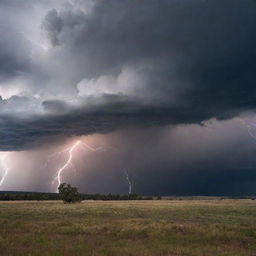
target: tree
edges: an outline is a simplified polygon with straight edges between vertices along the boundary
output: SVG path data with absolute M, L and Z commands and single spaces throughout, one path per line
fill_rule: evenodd
M 80 202 L 81 200 L 80 195 L 76 187 L 72 187 L 71 185 L 66 183 L 62 183 L 58 188 L 61 199 L 66 203 L 71 203 Z

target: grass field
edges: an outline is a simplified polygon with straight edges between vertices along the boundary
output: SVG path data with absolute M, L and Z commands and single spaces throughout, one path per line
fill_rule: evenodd
M 248 200 L 185 200 L 175 201 L 160 200 L 162 201 L 113 201 L 109 202 L 93 201 L 72 205 L 68 205 L 61 202 L 0 202 L 0 255 L 26 256 L 35 255 L 42 256 L 55 255 L 63 256 L 88 255 L 95 256 L 99 255 L 118 256 L 134 255 L 141 256 L 236 256 L 256 256 L 256 201 Z

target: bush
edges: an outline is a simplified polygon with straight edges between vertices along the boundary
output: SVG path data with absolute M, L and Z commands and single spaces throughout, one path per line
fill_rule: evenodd
M 72 187 L 71 185 L 66 183 L 62 183 L 58 188 L 61 199 L 66 203 L 71 203 L 80 202 L 81 200 L 80 195 L 76 187 Z

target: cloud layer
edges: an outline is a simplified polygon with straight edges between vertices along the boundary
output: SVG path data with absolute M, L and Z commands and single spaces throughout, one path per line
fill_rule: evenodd
M 0 151 L 13 151 L 17 159 L 16 167 L 23 165 L 32 172 L 38 165 L 42 179 L 30 185 L 30 189 L 49 189 L 49 175 L 57 166 L 44 170 L 42 163 L 51 151 L 68 143 L 76 137 L 100 136 L 109 146 L 113 146 L 119 153 L 101 153 L 100 160 L 91 153 L 88 166 L 81 159 L 79 178 L 69 177 L 82 188 L 85 184 L 89 192 L 123 192 L 124 165 L 130 174 L 137 192 L 147 194 L 226 194 L 253 193 L 256 181 L 253 138 L 256 133 L 254 116 L 256 104 L 255 74 L 256 40 L 255 28 L 256 20 L 256 4 L 254 0 L 139 0 L 58 0 L 54 1 L 48 0 L 1 0 L 0 8 Z M 29 153 L 34 156 L 30 164 L 24 162 Z M 237 117 L 248 118 L 246 122 Z M 83 176 L 85 168 L 89 175 Z M 14 179 L 10 186 L 15 184 Z
M 50 135 L 72 135 L 105 132 L 127 125 L 137 125 L 145 122 L 148 126 L 158 124 L 198 123 L 211 118 L 227 119 L 255 108 L 255 49 L 256 37 L 254 32 L 256 20 L 256 7 L 254 1 L 226 1 L 219 2 L 208 0 L 161 1 L 149 0 L 135 1 L 131 0 L 89 1 L 77 1 L 62 3 L 56 1 L 54 5 L 48 1 L 41 3 L 37 1 L 32 4 L 33 14 L 29 9 L 30 0 L 22 4 L 18 1 L 1 1 L 1 29 L 4 35 L 0 43 L 0 74 L 2 99 L 1 104 L 1 119 L 2 127 L 0 131 L 2 149 L 21 149 L 32 140 Z M 14 15 L 19 9 L 19 15 Z M 11 137 L 7 134 L 16 135 Z

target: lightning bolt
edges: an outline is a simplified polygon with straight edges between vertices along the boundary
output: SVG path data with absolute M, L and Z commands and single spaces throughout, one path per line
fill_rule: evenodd
M 82 140 L 77 140 L 72 146 L 68 147 L 61 151 L 53 153 L 53 154 L 48 157 L 48 159 L 45 164 L 45 169 L 51 160 L 51 159 L 59 156 L 65 153 L 68 153 L 68 157 L 63 165 L 56 171 L 56 175 L 53 177 L 52 184 L 57 184 L 56 192 L 58 193 L 58 188 L 62 182 L 62 175 L 65 169 L 66 169 L 70 166 L 73 166 L 74 169 L 75 167 L 73 163 L 73 155 L 75 150 L 80 147 L 85 150 L 89 150 L 94 152 L 99 151 L 106 151 L 106 148 L 101 146 L 96 148 L 91 146 L 86 143 L 81 141 Z M 126 170 L 124 168 L 125 177 L 128 183 L 128 194 L 132 194 L 132 184 L 128 174 Z M 109 147 L 111 150 L 115 150 L 117 154 L 118 152 L 115 148 Z
M 61 177 L 62 173 L 68 166 L 72 164 L 73 155 L 73 151 L 78 147 L 81 142 L 82 141 L 78 141 L 76 142 L 75 143 L 75 144 L 66 150 L 61 152 L 61 153 L 65 153 L 63 152 L 68 151 L 69 155 L 67 160 L 63 166 L 57 171 L 57 174 L 53 181 L 53 184 L 56 180 L 57 182 L 57 193 L 59 187 L 62 182 L 61 181 Z
M 248 133 L 252 138 L 256 140 L 256 135 L 254 135 L 252 130 L 256 128 L 256 125 L 254 124 L 250 124 L 243 120 L 244 119 L 239 118 L 238 120 L 247 128 Z
M 0 188 L 4 182 L 6 177 L 8 173 L 10 168 L 8 167 L 7 162 L 6 162 L 9 155 L 9 153 L 7 152 L 1 152 L 0 155 L 0 164 L 2 171 L 2 175 L 0 181 Z
M 73 159 L 73 154 L 75 150 L 79 147 L 81 147 L 84 149 L 88 149 L 91 151 L 95 152 L 100 150 L 104 151 L 104 149 L 103 147 L 99 147 L 95 148 L 85 143 L 80 140 L 77 140 L 72 146 L 65 149 L 61 151 L 57 152 L 56 152 L 50 156 L 46 163 L 46 167 L 51 159 L 56 156 L 58 156 L 64 153 L 68 152 L 68 157 L 64 164 L 57 170 L 56 175 L 53 180 L 52 183 L 53 184 L 57 183 L 56 193 L 57 191 L 58 193 L 58 188 L 62 182 L 62 174 L 64 170 L 70 166 L 73 166 L 74 168 Z
M 126 170 L 124 170 L 124 171 L 126 178 L 126 179 L 128 183 L 129 188 L 128 191 L 129 196 L 130 195 L 132 191 L 132 186 L 131 182 L 129 178 L 129 176 Z

